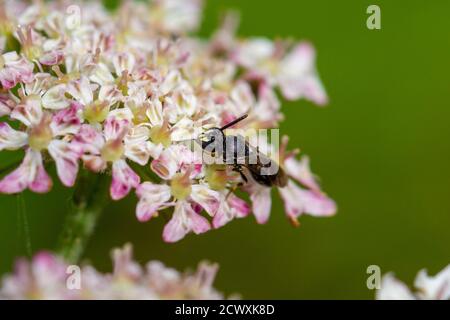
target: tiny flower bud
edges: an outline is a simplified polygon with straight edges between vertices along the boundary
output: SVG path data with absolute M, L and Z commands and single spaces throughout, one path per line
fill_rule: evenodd
M 122 93 L 125 96 L 129 95 L 128 94 L 128 82 L 130 77 L 127 70 L 124 70 L 120 78 L 118 78 L 118 85 L 117 83 L 118 88 Z
M 23 53 L 30 61 L 37 60 L 41 57 L 43 53 L 42 48 L 38 45 L 34 43 L 33 38 L 32 28 L 29 26 L 27 27 L 19 27 L 17 33 L 22 46 L 21 48 Z

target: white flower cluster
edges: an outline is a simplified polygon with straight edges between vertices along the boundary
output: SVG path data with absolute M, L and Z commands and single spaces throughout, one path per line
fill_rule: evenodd
M 113 272 L 109 274 L 102 274 L 91 266 L 84 266 L 78 274 L 72 273 L 70 266 L 50 253 L 44 252 L 38 253 L 30 262 L 26 260 L 18 260 L 13 274 L 4 276 L 0 291 L 0 299 L 43 299 L 47 300 L 92 299 L 122 299 L 143 299 L 150 300 L 177 299 L 224 299 L 223 295 L 215 290 L 212 286 L 218 267 L 216 264 L 200 263 L 196 271 L 181 273 L 173 269 L 166 267 L 159 261 L 149 261 L 144 269 L 132 259 L 132 249 L 130 245 L 126 245 L 121 249 L 113 249 Z
M 109 12 L 96 2 L 36 2 L 32 6 L 15 0 L 0 3 L 0 150 L 23 150 L 25 155 L 21 164 L 0 180 L 0 192 L 11 194 L 27 189 L 41 193 L 49 192 L 53 184 L 46 170 L 47 163 L 54 163 L 61 183 L 69 188 L 75 185 L 80 164 L 89 171 L 113 176 L 109 194 L 113 200 L 120 200 L 134 190 L 139 198 L 136 215 L 141 222 L 157 216 L 160 210 L 170 207 L 174 208 L 172 217 L 164 229 L 163 237 L 166 242 L 178 241 L 191 231 L 197 234 L 222 226 L 234 218 L 246 216 L 252 211 L 259 223 L 267 222 L 271 207 L 270 188 L 250 180 L 243 190 L 250 195 L 251 206 L 232 192 L 242 183 L 240 176 L 228 168 L 219 170 L 214 166 L 194 163 L 191 149 L 179 142 L 192 138 L 195 129 L 219 127 L 245 114 L 249 115 L 239 126 L 258 129 L 277 128 L 282 115 L 276 89 L 288 100 L 304 98 L 321 105 L 328 101 L 315 67 L 315 50 L 309 43 L 275 42 L 261 38 L 241 39 L 235 36 L 236 22 L 230 15 L 211 39 L 206 40 L 190 35 L 199 25 L 202 3 L 198 0 L 156 0 L 145 3 L 127 1 L 115 12 Z M 308 158 L 295 159 L 296 152 L 286 153 L 284 142 L 280 156 L 280 166 L 291 180 L 279 190 L 285 203 L 287 216 L 296 225 L 299 215 L 330 216 L 336 212 L 335 203 L 323 193 L 309 169 Z
M 381 288 L 377 292 L 376 298 L 379 300 L 450 300 L 450 264 L 435 276 L 429 276 L 426 270 L 424 269 L 419 272 L 414 282 L 414 286 L 416 290 L 410 290 L 406 284 L 395 278 L 395 276 L 391 273 L 386 274 L 383 278 L 381 284 Z

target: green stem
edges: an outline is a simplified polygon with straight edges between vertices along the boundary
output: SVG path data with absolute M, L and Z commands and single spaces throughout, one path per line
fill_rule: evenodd
M 94 230 L 99 217 L 106 205 L 109 198 L 108 191 L 109 179 L 107 175 L 103 174 L 94 174 L 87 171 L 83 171 L 80 177 L 73 195 L 72 204 L 72 209 L 65 223 L 56 252 L 69 263 L 77 263 L 81 257 Z

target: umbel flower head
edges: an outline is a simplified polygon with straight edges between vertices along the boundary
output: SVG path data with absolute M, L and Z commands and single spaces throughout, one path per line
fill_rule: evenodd
M 113 272 L 106 274 L 101 273 L 91 266 L 87 265 L 82 267 L 77 271 L 55 255 L 48 252 L 42 252 L 35 255 L 31 261 L 19 260 L 16 264 L 14 273 L 4 276 L 0 290 L 0 299 L 55 299 L 59 300 L 78 299 L 149 299 L 153 300 L 174 299 L 224 299 L 223 295 L 215 290 L 212 285 L 219 266 L 205 262 L 200 263 L 197 270 L 181 273 L 165 266 L 160 261 L 150 261 L 143 267 L 133 260 L 131 245 L 126 245 L 122 248 L 113 250 L 112 254 L 113 262 Z
M 230 166 L 220 167 L 196 161 L 192 150 L 182 143 L 208 128 L 222 126 L 248 113 L 247 119 L 236 126 L 257 129 L 277 128 L 283 116 L 277 90 L 287 100 L 304 98 L 321 106 L 329 100 L 315 68 L 316 53 L 311 44 L 306 42 L 271 41 L 263 38 L 242 39 L 236 36 L 236 19 L 231 14 L 209 40 L 192 35 L 200 24 L 202 2 L 198 0 L 157 0 L 146 3 L 126 1 L 116 12 L 109 12 L 97 2 L 67 3 L 63 1 L 52 3 L 38 1 L 31 5 L 14 0 L 0 2 L 0 151 L 24 150 L 24 159 L 17 167 L 0 179 L 0 193 L 16 194 L 27 189 L 40 193 L 50 192 L 53 182 L 46 170 L 54 162 L 59 179 L 65 187 L 75 186 L 80 168 L 100 174 L 111 174 L 110 197 L 118 201 L 134 191 L 139 199 L 136 210 L 138 221 L 147 221 L 158 216 L 159 211 L 166 209 L 173 213 L 164 229 L 163 237 L 166 242 L 178 241 L 191 232 L 198 234 L 220 227 L 232 220 L 254 214 L 258 223 L 266 223 L 271 207 L 271 189 L 252 180 L 244 181 Z M 279 165 L 290 179 L 286 186 L 278 188 L 285 205 L 287 217 L 295 225 L 300 215 L 329 216 L 335 213 L 336 205 L 320 188 L 309 167 L 309 160 L 305 155 L 298 160 L 296 152 L 286 152 L 286 139 L 279 153 Z M 242 183 L 241 193 L 234 193 Z M 246 203 L 245 192 L 252 203 Z

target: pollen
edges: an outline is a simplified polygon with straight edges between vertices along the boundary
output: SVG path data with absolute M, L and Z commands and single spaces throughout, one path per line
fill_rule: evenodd
M 211 165 L 213 166 L 209 166 L 206 170 L 206 179 L 210 188 L 214 190 L 223 190 L 226 188 L 228 180 L 229 177 L 228 177 L 225 166 L 221 165 Z
M 94 102 L 85 107 L 84 111 L 84 115 L 85 119 L 91 123 L 100 123 L 104 121 L 108 115 L 109 111 L 108 103 L 102 102 L 98 100 Z
M 171 143 L 170 130 L 166 122 L 165 122 L 161 125 L 157 125 L 151 128 L 150 133 L 150 138 L 153 142 L 157 144 L 161 144 L 166 147 L 168 147 Z
M 29 145 L 32 149 L 36 151 L 40 151 L 46 149 L 53 138 L 53 134 L 50 126 L 51 120 L 51 116 L 45 114 L 39 124 L 31 128 L 29 132 Z
M 31 61 L 38 60 L 42 55 L 42 50 L 39 46 L 31 45 L 23 48 L 23 54 Z
M 185 172 L 187 173 L 176 173 L 171 182 L 171 193 L 175 198 L 179 200 L 183 200 L 187 198 L 191 193 L 192 190 L 191 183 L 189 176 L 189 172 Z
M 104 160 L 107 161 L 112 162 L 116 161 L 120 159 L 124 153 L 124 147 L 122 142 L 119 138 L 115 140 L 110 140 L 106 142 L 101 151 L 101 155 Z

